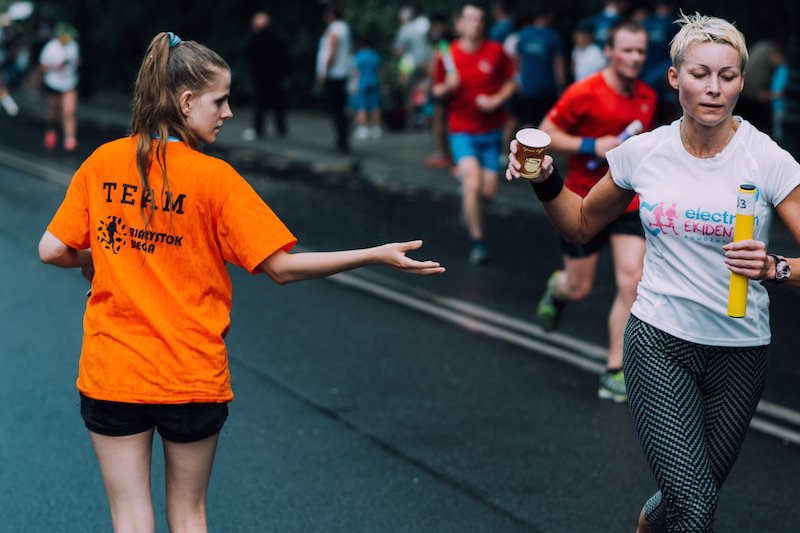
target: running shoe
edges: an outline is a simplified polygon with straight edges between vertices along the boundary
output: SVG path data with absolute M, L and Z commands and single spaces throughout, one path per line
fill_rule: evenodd
M 488 260 L 488 252 L 486 247 L 483 242 L 475 242 L 470 252 L 469 259 L 470 264 L 474 266 L 478 266 L 486 264 Z
M 18 106 L 14 100 L 10 95 L 4 95 L 0 100 L 0 104 L 5 110 L 9 116 L 16 116 L 19 112 Z
M 368 126 L 358 126 L 355 130 L 354 135 L 355 140 L 364 140 L 368 139 L 370 134 Z
M 426 158 L 424 163 L 426 167 L 433 168 L 448 168 L 452 166 L 453 162 L 447 157 L 443 155 L 438 153 L 434 153 Z
M 619 403 L 626 402 L 628 398 L 624 376 L 624 372 L 621 370 L 612 373 L 607 371 L 602 374 L 599 381 L 598 392 L 598 398 L 613 401 Z
M 57 143 L 57 133 L 52 129 L 48 129 L 45 134 L 44 139 L 44 145 L 46 149 L 50 150 L 54 149 Z
M 69 152 L 70 152 L 74 151 L 77 147 L 77 141 L 75 137 L 69 136 L 64 139 L 64 149 Z
M 566 302 L 565 301 L 556 299 L 557 280 L 559 271 L 555 271 L 551 275 L 548 280 L 545 291 L 538 303 L 536 312 L 538 320 L 543 329 L 548 332 L 555 330 L 558 326 L 562 317 L 562 312 Z
M 241 136 L 242 140 L 246 142 L 251 142 L 257 140 L 258 135 L 255 129 L 251 128 L 246 128 L 248 129 L 243 130 Z

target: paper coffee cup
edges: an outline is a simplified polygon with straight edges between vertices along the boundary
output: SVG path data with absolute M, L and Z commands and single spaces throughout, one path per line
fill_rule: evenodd
M 518 143 L 516 157 L 521 167 L 520 172 L 521 176 L 528 179 L 532 179 L 538 177 L 541 172 L 542 161 L 551 142 L 550 136 L 543 131 L 533 128 L 525 128 L 517 132 L 515 137 Z

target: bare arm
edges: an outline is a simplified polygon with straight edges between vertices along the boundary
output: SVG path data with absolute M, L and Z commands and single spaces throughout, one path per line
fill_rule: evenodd
M 767 250 L 764 242 L 753 240 L 747 240 L 727 244 L 723 246 L 726 256 L 726 264 L 731 271 L 745 276 L 751 279 L 773 281 L 776 277 L 775 263 L 768 254 L 773 252 Z M 775 208 L 776 212 L 799 245 L 800 243 L 800 187 L 797 187 Z M 782 285 L 800 289 L 800 258 L 790 258 L 786 257 L 791 269 L 791 275 Z
M 584 199 L 566 187 L 553 199 L 543 203 L 546 212 L 556 228 L 567 241 L 579 244 L 585 243 L 621 214 L 630 203 L 636 193 L 616 186 L 609 171 L 592 189 Z M 515 157 L 517 142 L 513 140 L 510 147 L 509 162 L 505 177 L 509 180 L 521 177 L 519 173 L 520 166 Z M 554 170 L 552 156 L 546 155 L 543 161 L 541 175 L 532 182 L 539 183 L 552 179 L 561 179 L 552 175 Z
M 555 76 L 556 85 L 558 93 L 562 93 L 566 86 L 566 73 L 565 69 L 566 67 L 564 58 L 563 54 L 557 54 L 553 59 L 553 68 Z
M 511 97 L 516 90 L 517 85 L 513 78 L 505 82 L 497 92 L 491 95 L 480 95 L 475 103 L 481 111 L 489 113 L 494 111 L 502 105 L 507 100 Z
M 457 72 L 447 72 L 446 68 L 444 79 L 440 82 L 435 82 L 436 78 L 436 73 L 439 61 L 443 62 L 444 60 L 441 56 L 442 52 L 439 52 L 437 58 L 432 62 L 431 77 L 434 81 L 434 82 L 431 88 L 432 94 L 437 98 L 441 98 L 448 95 L 457 90 L 460 85 L 460 78 Z
M 391 243 L 370 248 L 344 251 L 322 252 L 288 253 L 282 250 L 277 251 L 262 262 L 259 268 L 278 284 L 282 284 L 327 276 L 341 272 L 369 265 L 383 264 L 408 273 L 419 274 L 436 274 L 444 272 L 445 268 L 435 261 L 417 261 L 406 256 L 407 252 L 419 249 L 423 245 L 421 240 L 401 243 Z
M 90 249 L 80 250 L 70 247 L 64 243 L 49 231 L 45 231 L 40 241 L 38 248 L 40 259 L 43 263 L 66 268 L 81 268 L 82 273 L 90 282 L 94 274 L 92 258 Z
M 538 128 L 549 134 L 552 140 L 551 145 L 552 149 L 568 156 L 576 155 L 580 153 L 581 144 L 584 138 L 579 136 L 571 135 L 559 127 L 546 116 Z M 601 137 L 595 138 L 594 156 L 605 158 L 606 152 L 622 143 L 616 135 L 607 135 Z

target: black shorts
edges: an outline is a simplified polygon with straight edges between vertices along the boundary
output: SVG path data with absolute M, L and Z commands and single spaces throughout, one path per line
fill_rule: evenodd
M 634 211 L 629 213 L 624 213 L 610 223 L 607 227 L 586 243 L 582 245 L 578 245 L 567 242 L 563 237 L 559 235 L 559 239 L 562 251 L 567 257 L 574 258 L 582 258 L 593 254 L 601 250 L 608 242 L 611 235 L 617 234 L 638 236 L 644 238 L 644 234 L 640 217 L 638 212 Z
M 81 414 L 88 429 L 96 433 L 108 436 L 125 436 L 145 432 L 155 427 L 164 440 L 182 443 L 195 442 L 213 435 L 221 430 L 228 415 L 228 403 L 149 404 L 141 404 L 96 400 L 81 394 Z
M 46 95 L 61 96 L 65 94 L 65 91 L 61 91 L 53 88 L 43 81 L 41 83 L 42 92 Z

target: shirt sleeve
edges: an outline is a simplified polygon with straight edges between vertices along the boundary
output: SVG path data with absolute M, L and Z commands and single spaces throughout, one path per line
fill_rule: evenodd
M 65 198 L 48 226 L 47 230 L 68 246 L 77 249 L 85 249 L 90 247 L 89 205 L 86 176 L 90 173 L 88 159 L 75 174 L 66 192 Z
M 548 113 L 547 116 L 555 125 L 566 132 L 571 132 L 574 127 L 581 122 L 583 114 L 584 105 L 582 95 L 575 90 L 574 84 L 567 89 L 559 100 Z
M 39 56 L 39 63 L 43 65 L 50 66 L 54 66 L 58 62 L 58 58 L 55 57 L 56 49 L 54 43 L 51 41 L 44 46 Z
M 515 63 L 511 56 L 506 53 L 505 49 L 500 46 L 501 54 L 501 66 L 503 70 L 503 77 L 504 81 L 511 79 L 514 77 L 516 69 Z
M 800 186 L 800 164 L 785 150 L 773 144 L 775 153 L 761 159 L 767 163 L 765 176 L 772 178 L 767 180 L 764 193 L 768 202 L 775 206 L 781 203 L 796 187 Z
M 623 189 L 634 190 L 633 182 L 631 158 L 629 156 L 630 150 L 625 149 L 626 142 L 607 152 L 606 156 L 608 163 L 612 179 L 616 185 Z
M 233 189 L 223 204 L 217 228 L 218 237 L 225 260 L 243 268 L 252 273 L 256 273 L 257 266 L 275 252 L 282 249 L 288 252 L 298 240 L 248 183 L 243 179 Z

